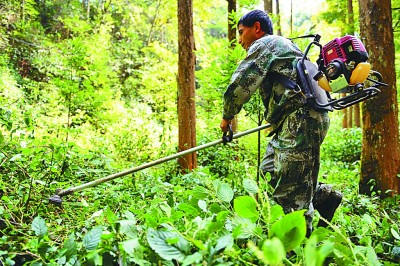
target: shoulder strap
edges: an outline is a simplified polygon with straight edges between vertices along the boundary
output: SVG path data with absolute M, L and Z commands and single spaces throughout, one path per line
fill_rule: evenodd
M 268 77 L 277 82 L 278 82 L 287 88 L 289 88 L 295 91 L 296 92 L 300 92 L 301 90 L 301 89 L 297 83 L 286 76 L 277 72 L 269 72 L 268 75 Z

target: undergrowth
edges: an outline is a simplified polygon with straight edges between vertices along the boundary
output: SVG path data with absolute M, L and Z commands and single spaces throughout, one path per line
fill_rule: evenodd
M 225 145 L 219 145 L 199 153 L 199 168 L 194 172 L 184 175 L 179 174 L 174 161 L 148 169 L 63 197 L 62 208 L 49 204 L 48 198 L 59 187 L 65 188 L 96 179 L 120 170 L 103 148 L 86 153 L 73 143 L 60 143 L 52 139 L 39 141 L 27 133 L 22 133 L 12 139 L 3 139 L 0 156 L 1 192 L 0 219 L 0 262 L 4 265 L 261 265 L 398 265 L 400 257 L 399 197 L 382 199 L 376 195 L 371 197 L 358 194 L 357 188 L 359 172 L 358 150 L 359 136 L 357 129 L 349 131 L 343 130 L 328 135 L 322 150 L 321 181 L 331 183 L 344 194 L 344 199 L 329 228 L 317 228 L 309 238 L 305 237 L 305 222 L 302 211 L 284 215 L 281 207 L 273 202 L 268 193 L 268 181 L 261 178 L 256 183 L 257 164 L 254 144 L 251 149 L 245 140 Z M 350 143 L 354 148 L 346 150 Z M 316 213 L 315 224 L 320 216 Z

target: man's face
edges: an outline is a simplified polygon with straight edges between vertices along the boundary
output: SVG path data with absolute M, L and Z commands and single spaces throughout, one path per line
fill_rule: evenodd
M 243 48 L 247 51 L 252 43 L 259 38 L 257 35 L 257 26 L 256 24 L 250 27 L 244 26 L 241 24 L 238 25 L 239 38 L 239 42 Z

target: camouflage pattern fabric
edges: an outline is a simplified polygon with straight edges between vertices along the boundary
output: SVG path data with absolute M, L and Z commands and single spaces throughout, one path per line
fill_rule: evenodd
M 280 130 L 276 132 L 267 146 L 267 150 L 261 164 L 260 169 L 265 176 L 268 171 L 271 175 L 270 183 L 274 189 L 274 198 L 277 203 L 281 205 L 286 213 L 296 210 L 307 209 L 306 216 L 308 231 L 311 232 L 312 228 L 312 220 L 314 212 L 313 202 L 313 198 L 318 188 L 318 175 L 320 163 L 320 146 L 327 132 L 329 125 L 329 118 L 326 112 L 321 113 L 305 106 L 296 110 L 284 119 Z M 320 196 L 324 196 L 324 193 L 319 193 Z
M 266 77 L 269 72 L 278 72 L 296 81 L 297 76 L 295 68 L 298 57 L 302 57 L 302 53 L 294 43 L 287 39 L 280 36 L 271 35 L 267 35 L 255 41 L 250 47 L 247 56 L 240 64 L 232 76 L 230 85 L 224 95 L 224 103 L 223 118 L 230 121 L 241 109 L 244 103 L 248 101 L 253 94 L 258 88 L 265 108 L 265 119 L 274 127 L 278 127 L 282 118 L 298 106 L 304 106 L 305 100 L 302 95 L 286 88 L 279 83 L 274 83 Z
M 312 219 L 314 210 L 312 200 L 317 187 L 317 181 L 320 157 L 320 146 L 327 132 L 329 125 L 329 118 L 326 112 L 317 111 L 307 106 L 303 95 L 285 87 L 279 83 L 268 79 L 267 74 L 271 72 L 278 72 L 296 81 L 297 76 L 295 68 L 297 58 L 302 56 L 302 52 L 288 39 L 273 35 L 267 35 L 253 42 L 249 49 L 247 57 L 242 61 L 232 76 L 230 85 L 224 95 L 224 102 L 223 119 L 230 120 L 238 113 L 254 92 L 258 89 L 265 107 L 265 119 L 273 126 L 273 136 L 269 144 L 260 168 L 263 173 L 272 173 L 271 185 L 275 188 L 274 195 L 275 200 L 283 207 L 285 212 L 288 213 L 294 210 L 307 209 L 306 216 L 309 231 L 312 227 Z

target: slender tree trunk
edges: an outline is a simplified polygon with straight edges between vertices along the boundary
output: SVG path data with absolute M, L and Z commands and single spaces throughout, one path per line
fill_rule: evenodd
M 236 0 L 227 0 L 228 4 L 228 39 L 230 44 L 230 48 L 234 48 L 236 45 L 236 28 L 235 21 L 232 21 L 230 18 L 231 14 L 236 13 Z
M 91 19 L 90 18 L 90 0 L 87 0 L 86 3 L 87 3 L 87 7 L 86 12 L 87 20 Z
M 354 126 L 357 127 L 361 127 L 361 117 L 360 104 L 358 103 L 354 105 Z
M 272 0 L 264 0 L 264 11 L 268 13 L 269 15 L 273 14 L 273 5 Z
M 353 110 L 354 110 L 353 106 L 350 106 L 348 109 L 348 127 L 351 128 L 353 127 Z
M 293 31 L 293 0 L 290 0 L 290 35 L 292 35 Z
M 281 27 L 280 12 L 279 4 L 279 0 L 277 0 L 275 1 L 276 5 L 276 11 L 277 21 L 276 26 L 277 24 L 277 30 L 276 34 L 278 35 L 282 35 Z
M 195 53 L 194 55 L 195 45 L 193 31 L 193 5 L 192 0 L 178 0 L 178 52 L 179 56 L 178 67 L 178 112 L 179 134 L 179 152 L 196 146 L 196 124 L 195 101 Z M 179 162 L 182 172 L 186 172 L 197 167 L 197 158 L 196 153 L 193 153 L 180 158 Z
M 236 0 L 227 0 L 228 2 L 228 38 L 230 45 L 230 49 L 234 49 L 236 45 L 236 27 L 235 22 L 230 19 L 230 15 L 236 13 Z M 231 124 L 233 133 L 236 133 L 238 129 L 238 119 L 236 114 Z
M 398 176 L 400 169 L 399 126 L 398 115 L 398 108 L 396 86 L 395 59 L 395 54 L 392 23 L 391 4 L 391 0 L 359 0 L 360 20 L 360 30 L 363 41 L 370 56 L 369 60 L 374 70 L 382 73 L 385 83 L 389 83 L 389 87 L 383 88 L 379 95 L 367 101 L 362 104 L 363 122 L 363 143 L 361 167 L 361 178 L 359 187 L 361 193 L 369 194 L 371 186 L 374 185 L 374 191 L 381 191 L 383 196 L 387 196 L 386 191 L 390 190 L 398 193 L 400 190 L 400 184 Z
M 347 1 L 348 13 L 348 24 L 349 28 L 348 32 L 350 35 L 354 35 L 355 33 L 354 14 L 353 4 L 353 0 L 349 0 Z M 356 104 L 352 106 L 352 118 L 355 120 L 352 120 L 351 128 L 352 127 L 359 127 L 361 126 L 360 117 L 360 105 L 361 104 L 357 103 Z
M 343 108 L 345 109 L 342 109 L 343 118 L 342 119 L 342 128 L 348 128 L 348 112 L 347 108 Z M 346 95 L 346 93 L 341 93 L 341 96 L 339 97 L 345 97 Z

